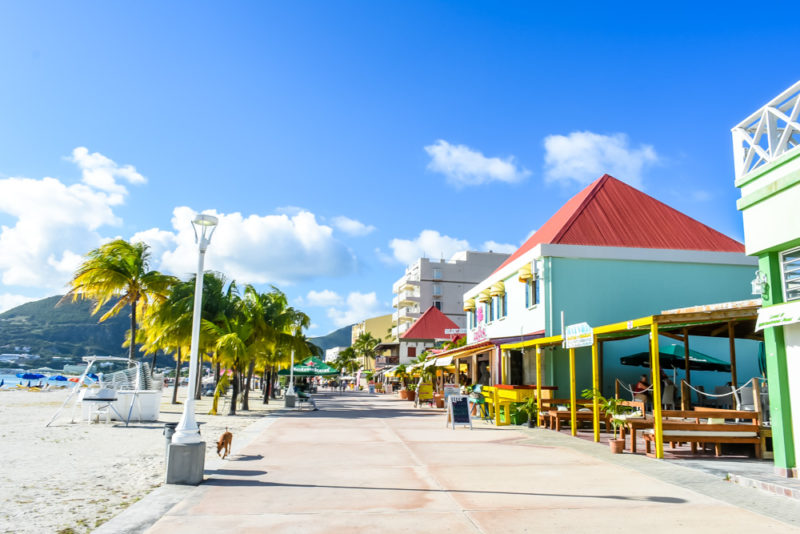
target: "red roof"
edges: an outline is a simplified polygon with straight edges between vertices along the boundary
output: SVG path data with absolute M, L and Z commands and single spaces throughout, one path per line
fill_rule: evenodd
M 494 272 L 498 271 L 539 244 L 561 244 L 618 247 L 709 251 L 720 252 L 744 252 L 744 245 L 611 176 L 605 174 L 569 200 L 532 236 Z
M 401 339 L 412 340 L 432 340 L 451 339 L 454 335 L 445 333 L 445 329 L 459 329 L 458 325 L 439 310 L 432 306 L 423 313 L 401 337 Z

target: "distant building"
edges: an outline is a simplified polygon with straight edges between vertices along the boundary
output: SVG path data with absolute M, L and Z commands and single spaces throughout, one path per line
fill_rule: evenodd
M 397 364 L 396 344 L 394 344 L 395 350 L 393 351 L 391 330 L 392 326 L 392 314 L 388 314 L 367 319 L 353 326 L 351 333 L 351 344 L 355 343 L 359 336 L 365 333 L 371 334 L 374 338 L 378 339 L 381 343 L 378 347 L 378 355 L 374 361 L 366 362 L 365 368 L 370 369 L 380 368 L 389 365 L 393 365 Z
M 331 362 L 337 359 L 341 351 L 348 347 L 333 347 L 325 351 L 325 357 L 324 362 Z
M 427 258 L 421 258 L 407 268 L 405 273 L 393 286 L 393 306 L 396 310 L 392 316 L 392 338 L 395 345 L 393 349 L 401 363 L 413 359 L 417 353 L 418 347 L 402 341 L 401 337 L 428 308 L 433 307 L 442 312 L 459 328 L 466 328 L 466 315 L 463 309 L 463 294 L 494 271 L 510 255 L 490 252 L 461 251 L 455 254 L 448 260 L 433 261 Z

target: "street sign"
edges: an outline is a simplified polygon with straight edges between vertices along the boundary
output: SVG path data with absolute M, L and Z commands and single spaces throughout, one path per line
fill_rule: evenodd
M 575 348 L 592 346 L 594 342 L 592 327 L 584 322 L 572 325 L 568 325 L 565 329 L 565 348 Z

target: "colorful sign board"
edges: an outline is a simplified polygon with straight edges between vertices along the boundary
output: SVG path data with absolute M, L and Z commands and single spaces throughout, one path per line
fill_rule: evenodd
M 591 327 L 587 323 L 584 322 L 572 325 L 568 325 L 565 329 L 565 348 L 575 348 L 592 346 L 594 342 L 593 331 Z
M 778 326 L 782 326 L 795 323 L 800 322 L 800 301 L 787 303 L 759 309 L 755 330 L 759 331 L 765 328 Z

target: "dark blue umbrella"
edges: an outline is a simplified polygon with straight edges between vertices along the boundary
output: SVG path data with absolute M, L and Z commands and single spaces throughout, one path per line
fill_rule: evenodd
M 93 373 L 89 373 L 87 376 L 87 377 L 92 379 L 96 381 L 99 381 L 99 376 Z
M 56 375 L 49 377 L 48 381 L 49 380 L 54 381 L 66 381 L 68 380 L 65 376 L 61 375 Z
M 44 376 L 46 375 L 36 373 L 17 373 L 16 376 L 24 380 L 35 380 L 46 377 Z

